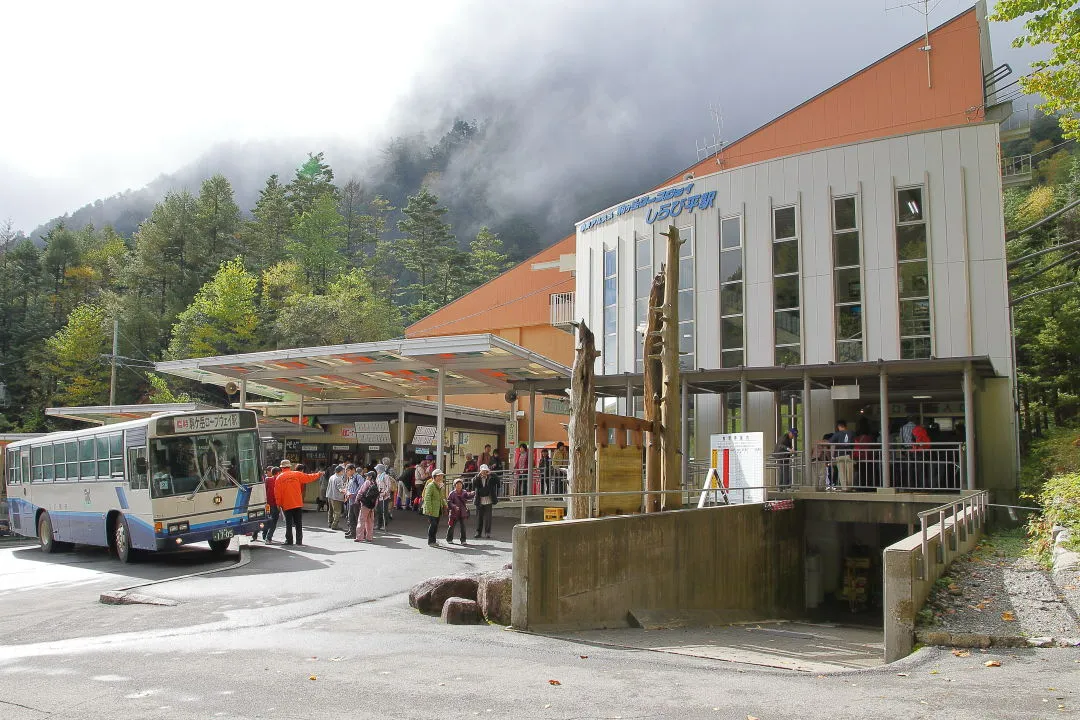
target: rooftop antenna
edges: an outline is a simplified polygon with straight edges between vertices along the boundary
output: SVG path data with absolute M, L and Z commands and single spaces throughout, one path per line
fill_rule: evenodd
M 930 0 L 886 0 L 886 12 L 893 10 L 912 9 L 924 16 L 924 45 L 918 49 L 926 53 L 927 75 L 928 88 L 932 88 L 930 53 L 932 49 L 929 38 L 929 16 L 941 4 L 942 0 L 935 0 L 932 4 Z
M 698 162 L 709 157 L 715 156 L 719 166 L 723 167 L 723 150 L 724 142 L 722 138 L 723 134 L 723 116 L 721 107 L 717 104 L 709 104 L 707 107 L 708 111 L 713 117 L 716 127 L 716 133 L 712 135 L 711 142 L 706 137 L 700 145 L 695 141 Z

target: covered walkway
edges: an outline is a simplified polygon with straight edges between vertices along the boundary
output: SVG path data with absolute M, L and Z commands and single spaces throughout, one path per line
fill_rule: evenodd
M 397 414 L 399 435 L 396 444 L 398 467 L 402 467 L 406 411 L 434 408 L 436 421 L 431 442 L 438 465 L 443 466 L 446 459 L 445 434 L 448 411 L 467 421 L 498 421 L 497 413 L 469 408 L 447 408 L 446 396 L 511 392 L 515 383 L 568 380 L 571 369 L 492 334 L 396 340 L 293 349 L 161 362 L 156 365 L 156 371 L 230 389 L 235 388 L 239 395 L 238 406 L 258 409 L 267 417 L 294 416 L 299 428 L 312 413 L 313 404 L 326 414 Z M 256 395 L 276 401 L 249 403 L 248 395 Z M 424 399 L 434 397 L 433 403 Z

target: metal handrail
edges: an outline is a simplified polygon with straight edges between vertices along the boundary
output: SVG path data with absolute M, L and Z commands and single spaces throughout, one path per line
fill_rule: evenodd
M 963 523 L 959 527 L 959 532 L 965 536 L 977 529 L 984 529 L 989 498 L 989 491 L 981 490 L 969 494 L 958 499 L 918 513 L 921 539 L 921 556 L 920 579 L 926 580 L 928 574 L 927 570 L 928 562 L 929 542 L 927 518 L 936 514 L 938 518 L 939 536 L 939 556 L 935 561 L 940 564 L 947 564 L 949 550 L 958 549 L 957 537 L 957 518 L 963 513 Z M 952 533 L 946 523 L 946 512 L 952 519 Z M 953 543 L 957 544 L 956 548 L 951 547 Z

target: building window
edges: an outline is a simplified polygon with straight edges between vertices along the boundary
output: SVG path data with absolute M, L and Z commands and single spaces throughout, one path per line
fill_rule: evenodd
M 602 365 L 604 374 L 613 374 L 617 373 L 618 283 L 618 244 L 609 249 L 605 248 L 603 254 L 604 259 L 603 268 L 603 326 Z
M 836 353 L 837 362 L 858 362 L 864 359 L 860 236 L 856 195 L 833 198 L 833 247 Z
M 643 349 L 644 331 L 647 325 L 648 317 L 648 304 L 654 272 L 653 243 L 651 236 L 637 235 L 635 243 L 635 372 L 643 372 Z
M 678 296 L 679 310 L 679 347 L 680 367 L 685 370 L 693 370 L 696 366 L 695 299 L 695 240 L 692 226 L 679 228 L 680 239 L 683 241 L 679 249 L 679 292 Z
M 721 326 L 720 340 L 721 346 L 721 367 L 737 367 L 744 364 L 744 284 L 741 217 L 736 216 L 722 219 L 720 229 L 720 304 Z
M 897 222 L 896 231 L 900 343 L 900 359 L 922 359 L 931 357 L 931 323 L 927 220 L 923 187 L 917 186 L 898 189 L 896 193 L 897 205 Z
M 800 364 L 801 358 L 799 244 L 797 229 L 796 207 L 792 205 L 773 209 L 773 271 L 775 346 L 774 364 Z

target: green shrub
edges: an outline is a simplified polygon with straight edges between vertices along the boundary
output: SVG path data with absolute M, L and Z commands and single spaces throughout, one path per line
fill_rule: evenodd
M 1080 428 L 1063 426 L 1054 428 L 1044 437 L 1034 442 L 1021 466 L 1021 494 L 1033 500 L 1038 497 L 1045 482 L 1057 475 L 1080 472 Z
M 1033 517 L 1029 522 L 1028 529 L 1033 554 L 1045 564 L 1049 565 L 1052 548 L 1052 527 L 1063 526 L 1071 531 L 1070 549 L 1080 550 L 1080 472 L 1075 471 L 1055 475 L 1045 482 L 1038 498 L 1043 508 L 1042 514 Z

